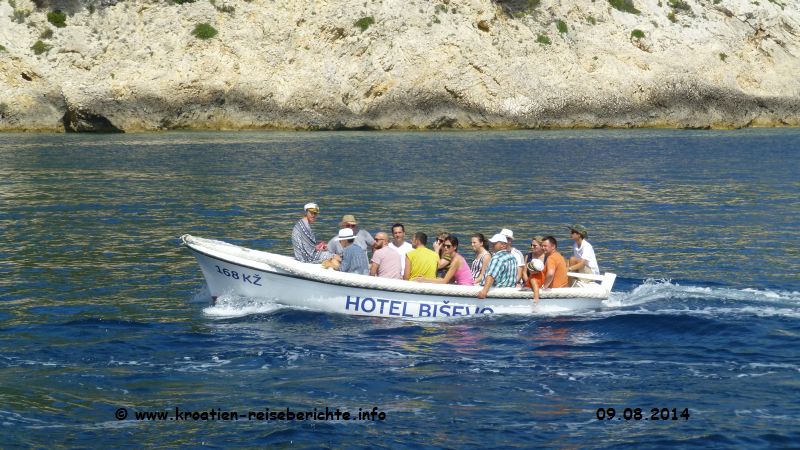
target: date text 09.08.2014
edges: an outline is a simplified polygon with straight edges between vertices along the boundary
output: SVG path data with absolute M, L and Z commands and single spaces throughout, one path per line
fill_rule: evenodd
M 596 411 L 596 418 L 599 420 L 630 420 L 639 421 L 643 420 L 648 421 L 666 421 L 670 420 L 675 421 L 682 419 L 687 422 L 690 416 L 688 408 L 678 409 L 680 408 L 650 408 L 649 415 L 643 412 L 642 408 L 624 408 L 619 416 L 615 408 L 598 408 Z

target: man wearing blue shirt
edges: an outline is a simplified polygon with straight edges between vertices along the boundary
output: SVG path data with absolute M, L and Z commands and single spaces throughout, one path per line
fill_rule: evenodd
M 488 241 L 493 244 L 494 253 L 490 259 L 483 284 L 483 288 L 476 296 L 481 299 L 486 298 L 490 287 L 515 287 L 517 271 L 517 263 L 516 259 L 508 250 L 508 245 L 506 237 L 501 234 L 496 234 Z
M 342 272 L 355 273 L 365 275 L 369 275 L 369 263 L 365 251 L 359 246 L 354 244 L 355 236 L 351 228 L 343 228 L 338 232 L 337 240 L 343 248 L 341 265 L 339 270 Z

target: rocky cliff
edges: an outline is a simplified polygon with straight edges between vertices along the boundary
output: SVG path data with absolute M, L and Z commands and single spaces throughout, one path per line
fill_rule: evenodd
M 0 130 L 135 131 L 183 128 L 206 129 L 279 128 L 298 129 L 536 127 L 724 127 L 800 125 L 800 2 L 793 0 L 200 0 L 190 2 L 131 0 L 0 0 Z

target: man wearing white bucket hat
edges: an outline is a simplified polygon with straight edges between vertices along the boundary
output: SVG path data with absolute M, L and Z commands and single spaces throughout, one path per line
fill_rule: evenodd
M 327 244 L 323 242 L 316 243 L 316 238 L 311 226 L 315 222 L 319 212 L 319 206 L 315 203 L 308 203 L 304 205 L 304 217 L 299 220 L 295 224 L 292 233 L 292 242 L 295 258 L 299 261 L 309 263 L 320 263 L 335 256 L 327 250 Z
M 486 298 L 490 287 L 513 287 L 515 284 L 515 277 L 517 273 L 516 261 L 514 257 L 508 250 L 508 242 L 506 236 L 498 233 L 488 240 L 493 244 L 494 253 L 490 259 L 488 267 L 486 271 L 482 289 L 476 296 L 481 299 Z
M 354 273 L 365 275 L 369 274 L 369 263 L 366 254 L 360 246 L 354 244 L 355 238 L 352 228 L 341 228 L 336 239 L 343 248 L 341 265 L 339 270 L 343 272 Z

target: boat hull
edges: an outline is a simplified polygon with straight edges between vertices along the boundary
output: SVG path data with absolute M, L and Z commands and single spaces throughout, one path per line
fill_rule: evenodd
M 221 296 L 242 297 L 263 299 L 282 305 L 309 310 L 342 314 L 416 320 L 445 320 L 462 317 L 497 314 L 526 315 L 537 313 L 552 313 L 599 308 L 603 307 L 603 298 L 543 298 L 536 305 L 531 298 L 484 298 L 413 293 L 331 284 L 301 277 L 265 263 L 252 264 L 210 254 L 189 246 L 199 262 L 211 295 L 215 299 Z

